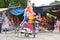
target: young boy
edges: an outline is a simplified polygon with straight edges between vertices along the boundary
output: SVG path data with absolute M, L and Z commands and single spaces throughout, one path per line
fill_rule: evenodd
M 33 38 L 35 38 L 36 32 L 36 26 L 35 19 L 34 17 L 33 24 L 33 31 L 32 29 Z

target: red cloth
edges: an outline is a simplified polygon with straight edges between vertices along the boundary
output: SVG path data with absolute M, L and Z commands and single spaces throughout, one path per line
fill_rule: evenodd
M 28 23 L 28 27 L 31 31 L 33 28 L 33 27 L 32 23 Z

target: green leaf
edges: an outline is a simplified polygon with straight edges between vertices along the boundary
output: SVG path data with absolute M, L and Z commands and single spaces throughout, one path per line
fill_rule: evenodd
M 0 0 L 0 8 L 5 7 L 12 7 L 23 6 L 27 6 L 27 1 L 29 0 Z

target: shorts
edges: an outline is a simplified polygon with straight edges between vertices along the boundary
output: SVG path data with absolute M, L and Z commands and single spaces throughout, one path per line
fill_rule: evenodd
M 34 36 L 36 34 L 36 30 L 33 30 L 32 33 Z

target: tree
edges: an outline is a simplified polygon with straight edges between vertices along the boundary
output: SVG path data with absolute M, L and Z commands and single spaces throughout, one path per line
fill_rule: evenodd
M 5 0 L 0 0 L 0 8 L 4 7 L 5 6 L 4 1 Z
M 8 7 L 14 7 L 23 6 L 27 6 L 27 1 L 29 0 L 0 0 L 0 8 L 1 8 L 5 7 L 3 8 Z
M 51 5 L 56 5 L 60 4 L 60 1 L 55 0 L 55 1 L 50 4 Z
M 4 4 L 6 8 L 7 7 L 9 6 L 9 0 L 4 0 Z

